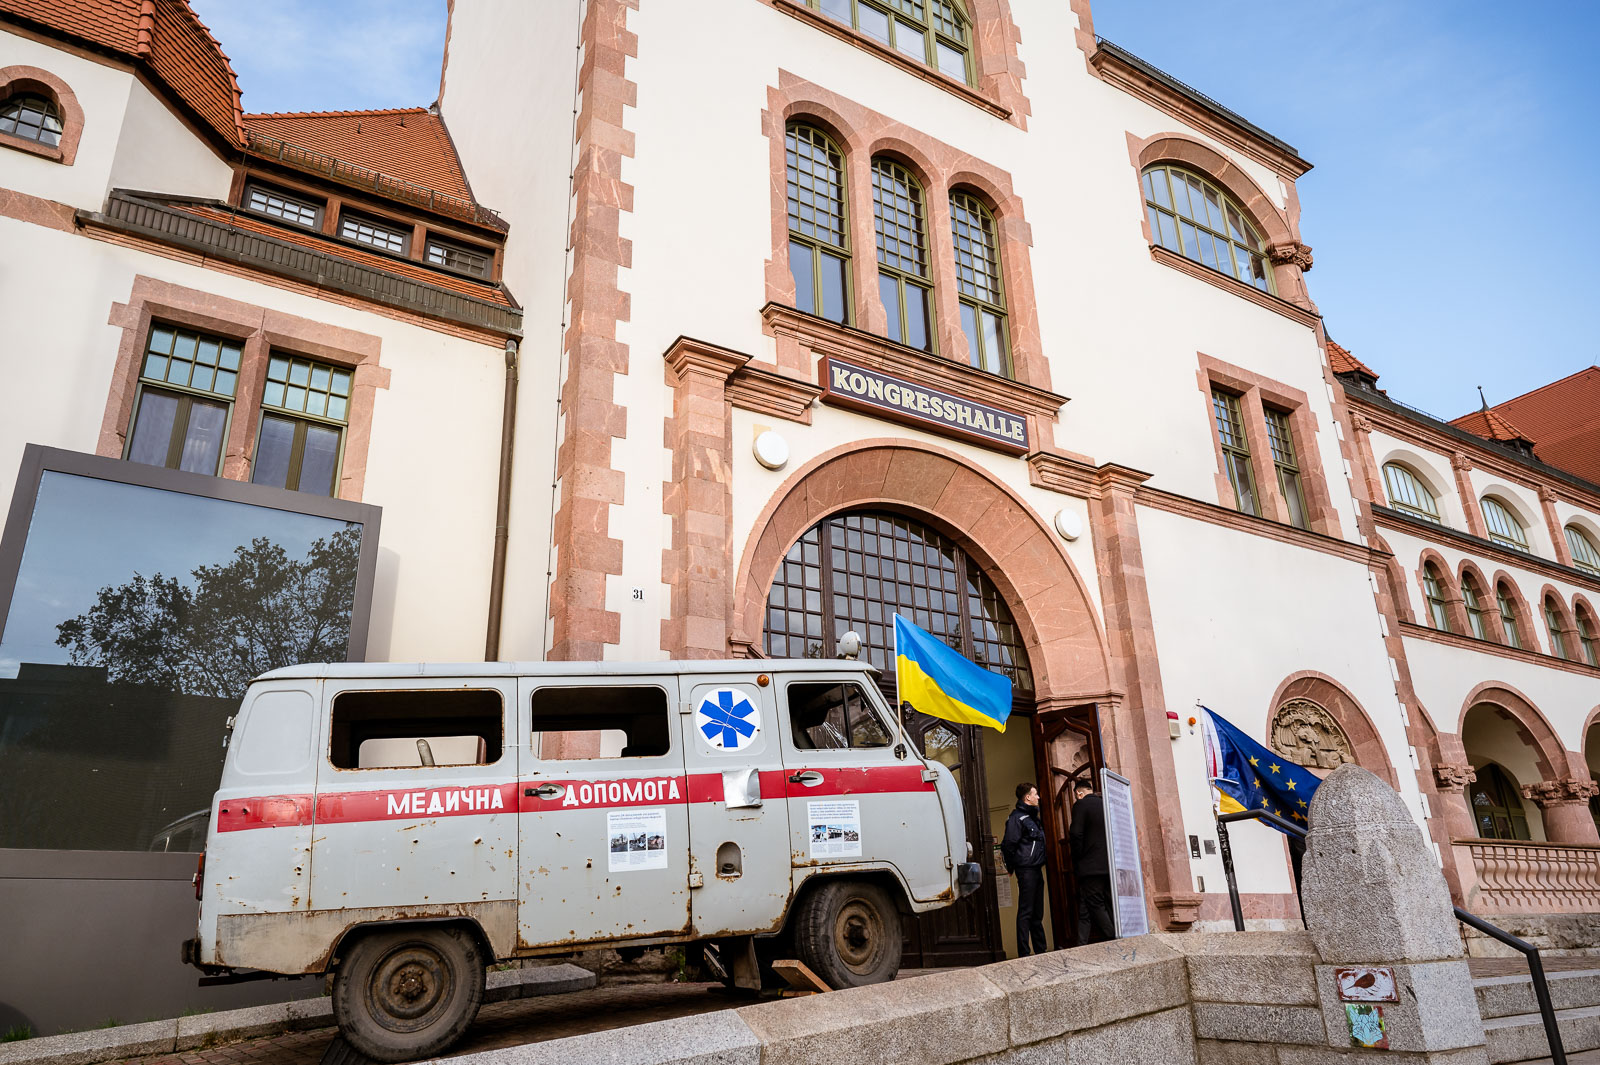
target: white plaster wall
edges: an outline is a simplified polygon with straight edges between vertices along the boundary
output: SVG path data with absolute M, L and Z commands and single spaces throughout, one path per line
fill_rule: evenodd
M 511 226 L 502 275 L 506 285 L 524 307 L 524 320 L 501 659 L 541 660 L 550 641 L 547 598 L 555 457 L 560 433 L 558 401 L 565 364 L 561 351 L 567 314 L 568 236 L 580 3 L 530 5 L 517 0 L 476 0 L 454 6 L 440 108 L 478 200 L 498 210 Z
M 457 339 L 387 317 L 100 241 L 0 218 L 0 246 L 15 254 L 0 255 L 0 319 L 9 323 L 5 343 L 0 345 L 0 381 L 11 400 L 0 423 L 0 500 L 9 500 L 26 442 L 95 452 L 122 330 L 106 324 L 113 303 L 126 303 L 136 274 L 381 337 L 381 364 L 391 370 L 391 387 L 376 394 L 364 500 L 383 508 L 378 569 L 368 650 L 369 659 L 471 661 L 481 658 L 487 605 L 499 441 L 502 355 L 499 348 Z
M 131 80 L 120 139 L 110 172 L 109 187 L 220 199 L 227 199 L 233 169 L 140 81 Z
M 59 77 L 72 89 L 84 113 L 84 128 L 72 167 L 19 151 L 0 149 L 0 187 L 85 209 L 98 210 L 103 206 L 131 92 L 136 80 L 130 72 L 80 57 L 0 29 L 0 66 L 27 65 L 41 68 Z
M 1265 745 L 1275 691 L 1292 674 L 1309 669 L 1335 679 L 1365 710 L 1382 739 L 1399 780 L 1399 791 L 1421 823 L 1422 808 L 1379 612 L 1362 564 L 1142 507 L 1138 516 L 1166 709 L 1180 713 L 1183 734 L 1171 744 L 1187 832 L 1214 839 L 1213 794 L 1206 778 L 1202 732 L 1186 724 L 1201 703 Z M 1281 834 L 1259 826 L 1241 826 L 1232 831 L 1237 875 L 1243 893 L 1292 891 Z M 1191 863 L 1210 894 L 1227 891 L 1220 856 L 1205 856 Z

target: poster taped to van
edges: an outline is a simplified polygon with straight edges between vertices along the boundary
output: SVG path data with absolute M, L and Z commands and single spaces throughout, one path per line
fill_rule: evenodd
M 831 857 L 857 857 L 862 855 L 860 802 L 856 800 L 840 801 L 808 802 L 808 822 L 810 829 L 810 854 L 812 858 Z
M 607 812 L 608 870 L 612 872 L 668 868 L 666 812 L 664 807 L 615 810 Z

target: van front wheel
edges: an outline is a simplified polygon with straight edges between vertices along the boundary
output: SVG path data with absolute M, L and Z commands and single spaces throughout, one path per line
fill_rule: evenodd
M 876 884 L 850 880 L 829 880 L 808 894 L 802 903 L 795 928 L 796 946 L 803 962 L 834 989 L 861 986 L 893 980 L 901 962 L 902 936 L 900 914 L 887 892 Z
M 332 1005 L 339 1030 L 354 1048 L 377 1062 L 393 1063 L 431 1057 L 458 1041 L 475 1018 L 483 997 L 486 959 L 478 940 L 467 930 L 454 926 L 420 925 L 368 933 L 344 953 L 334 984 Z

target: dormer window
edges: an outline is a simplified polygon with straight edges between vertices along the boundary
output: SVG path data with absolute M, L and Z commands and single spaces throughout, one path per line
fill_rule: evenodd
M 426 248 L 426 258 L 429 263 L 457 272 L 477 277 L 488 277 L 492 254 L 485 249 L 473 248 L 429 236 Z
M 246 186 L 242 204 L 245 209 L 310 229 L 316 229 L 320 227 L 321 205 L 315 201 L 256 184 Z
M 55 102 L 38 93 L 24 92 L 10 97 L 0 104 L 0 132 L 52 147 L 59 146 L 63 130 L 62 118 Z
M 346 211 L 340 215 L 340 236 L 397 255 L 407 255 L 411 233 L 394 223 Z

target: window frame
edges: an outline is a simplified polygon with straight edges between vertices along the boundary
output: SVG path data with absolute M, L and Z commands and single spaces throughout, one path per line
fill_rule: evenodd
M 1442 576 L 1436 563 L 1426 560 L 1423 565 L 1421 580 L 1425 602 L 1431 625 L 1435 630 L 1453 634 L 1455 630 L 1452 624 Z
M 273 220 L 279 223 L 314 232 L 321 233 L 326 215 L 326 201 L 321 201 L 251 178 L 246 180 L 240 194 L 240 209 L 252 215 Z M 265 197 L 274 197 L 286 204 L 290 204 L 310 210 L 313 216 L 310 222 L 299 221 L 254 205 L 251 198 L 255 192 Z
M 1484 610 L 1481 593 L 1475 578 L 1463 573 L 1460 582 L 1464 608 L 1468 618 L 1470 632 L 1474 638 L 1485 641 L 1489 640 L 1489 631 L 1484 618 Z
M 851 218 L 849 208 L 849 160 L 834 138 L 824 129 L 812 122 L 798 120 L 785 123 L 784 132 L 785 186 L 785 218 L 790 275 L 796 286 L 796 309 L 845 326 L 853 325 L 855 317 L 855 287 L 851 245 Z M 816 178 L 812 167 L 802 171 L 798 164 L 800 159 L 799 133 L 805 130 L 807 143 L 813 148 L 820 147 L 838 159 L 836 205 L 841 244 L 833 244 L 815 235 L 816 225 L 813 219 L 810 235 L 796 228 L 804 208 L 795 191 L 803 188 L 801 177 Z M 839 260 L 843 278 L 842 317 L 836 320 L 824 313 L 825 304 L 823 262 L 829 256 Z M 803 247 L 810 256 L 811 310 L 800 306 L 797 278 L 794 272 L 795 245 Z M 797 162 L 792 166 L 789 162 L 791 153 Z M 790 140 L 796 141 L 791 150 Z M 814 183 L 810 191 L 816 192 Z
M 890 156 L 876 156 L 871 161 L 871 189 L 877 250 L 878 297 L 882 303 L 885 278 L 894 284 L 896 295 L 896 314 L 885 301 L 883 305 L 889 321 L 887 339 L 904 347 L 938 355 L 937 317 L 932 269 L 931 229 L 928 216 L 928 198 L 924 184 L 908 165 Z M 907 196 L 908 203 L 916 208 L 913 252 L 920 252 L 924 273 L 920 275 L 884 261 L 887 254 L 886 212 L 900 212 L 895 204 L 885 202 L 880 168 L 893 168 L 887 180 L 916 194 Z M 926 345 L 919 347 L 908 340 L 910 319 L 906 295 L 908 286 L 921 291 Z M 904 229 L 896 220 L 893 224 L 897 229 Z M 893 335 L 897 327 L 900 336 Z
M 1569 522 L 1564 527 L 1563 531 L 1574 568 L 1600 577 L 1600 547 L 1597 547 L 1584 530 L 1574 523 Z
M 1247 211 L 1220 184 L 1205 174 L 1172 162 L 1155 162 L 1140 171 L 1140 185 L 1152 242 L 1182 257 L 1271 296 L 1278 296 L 1276 281 L 1268 253 L 1268 242 L 1262 237 L 1260 228 Z M 1209 202 L 1208 192 L 1215 195 L 1223 225 L 1220 229 L 1211 224 L 1180 213 L 1173 185 L 1172 173 L 1178 173 L 1201 184 L 1201 199 Z M 1196 229 L 1195 255 L 1190 254 L 1184 243 L 1184 223 Z M 1221 268 L 1216 246 L 1219 241 L 1227 245 L 1232 268 L 1226 271 Z M 1241 272 L 1238 250 L 1243 251 L 1249 266 L 1260 270 L 1259 285 L 1255 276 Z M 1228 232 L 1230 210 L 1239 220 L 1241 238 L 1236 238 Z M 1162 175 L 1166 198 L 1164 204 L 1157 194 L 1158 184 L 1154 175 L 1159 171 Z M 1166 230 L 1161 224 L 1163 219 L 1171 221 L 1172 243 L 1168 243 Z M 1203 253 L 1207 241 L 1212 245 L 1212 261 L 1207 261 Z
M 1472 797 L 1474 790 L 1481 790 L 1490 801 L 1485 808 L 1490 813 L 1490 826 L 1495 826 L 1494 809 L 1504 810 L 1506 825 L 1511 834 L 1479 837 L 1489 839 L 1531 841 L 1532 837 L 1525 807 L 1521 803 L 1515 778 L 1497 763 L 1490 762 L 1475 771 L 1480 778 L 1464 787 L 1467 805 L 1472 817 L 1475 831 L 1479 828 L 1479 817 Z M 1524 834 L 1517 835 L 1519 821 Z M 1508 800 L 1495 804 L 1494 799 Z
M 1502 629 L 1505 635 L 1505 645 L 1517 649 L 1526 649 L 1520 631 L 1517 604 L 1515 598 L 1508 593 L 1509 587 L 1503 580 L 1495 585 L 1496 604 L 1500 616 Z
M 1382 465 L 1382 473 L 1388 506 L 1407 514 L 1440 525 L 1445 525 L 1438 507 L 1437 496 L 1423 479 L 1411 468 L 1397 461 L 1389 461 Z M 1410 502 L 1400 499 L 1396 490 L 1396 478 L 1391 478 L 1391 470 L 1405 479 L 1400 484 L 1409 489 L 1420 490 L 1420 497 L 1415 490 L 1411 494 L 1418 497 L 1416 502 Z
M 0 121 L 8 117 L 7 112 L 14 106 L 19 112 L 17 116 L 11 119 L 13 129 L 0 131 L 0 135 L 12 137 L 19 141 L 36 145 L 43 149 L 59 151 L 67 130 L 67 119 L 59 100 L 42 88 L 31 85 L 15 89 L 0 99 Z M 30 109 L 39 114 L 38 136 L 18 132 L 23 126 L 21 113 Z M 30 106 L 29 101 L 40 101 L 44 107 Z M 55 140 L 45 140 L 45 134 L 53 134 Z M 53 119 L 54 129 L 48 128 Z
M 389 218 L 356 208 L 344 206 L 340 209 L 335 232 L 338 239 L 349 244 L 392 257 L 410 259 L 415 227 L 406 225 Z M 376 231 L 380 230 L 400 237 L 401 247 L 397 250 L 386 244 L 373 243 L 345 232 L 346 224 L 354 224 L 359 228 L 363 224 Z
M 1552 593 L 1547 593 L 1544 598 L 1542 607 L 1551 648 L 1550 652 L 1553 657 L 1566 661 L 1571 660 L 1566 644 L 1561 605 L 1557 601 Z
M 239 398 L 239 386 L 243 377 L 245 343 L 242 339 L 154 318 L 145 332 L 137 367 L 136 386 L 120 458 L 133 463 L 132 453 L 140 418 L 147 395 L 172 395 L 178 403 L 170 433 L 166 458 L 159 468 L 181 470 L 181 458 L 188 436 L 188 429 L 196 400 L 224 407 L 224 415 L 216 462 L 213 469 L 205 472 L 205 476 L 221 476 Z M 181 334 L 193 336 L 197 350 L 204 341 L 215 341 L 219 349 L 218 363 L 211 367 L 214 372 L 228 372 L 234 374 L 234 391 L 227 393 L 146 376 L 146 369 L 152 356 L 160 357 L 170 366 Z M 172 343 L 164 355 L 150 348 L 159 329 L 171 333 Z M 227 347 L 238 349 L 238 367 L 232 371 L 222 369 L 221 350 Z M 197 366 L 197 359 L 182 360 Z
M 1574 619 L 1581 660 L 1592 666 L 1600 667 L 1600 644 L 1597 644 L 1597 636 L 1594 617 L 1583 605 L 1577 605 L 1574 610 Z
M 339 433 L 328 497 L 338 498 L 342 475 L 355 382 L 355 368 L 299 355 L 288 350 L 272 349 L 268 351 L 267 367 L 263 374 L 262 396 L 258 405 L 254 442 L 250 458 L 250 480 L 256 484 L 255 476 L 261 456 L 261 437 L 267 418 L 272 417 L 292 422 L 295 426 L 290 448 L 290 459 L 283 486 L 271 485 L 291 491 L 306 491 L 298 486 L 303 469 L 305 441 L 309 434 L 308 426 L 318 426 L 332 429 Z M 331 374 L 344 373 L 348 379 L 345 400 L 345 415 L 342 419 L 269 403 L 265 393 L 275 383 L 268 378 L 274 358 L 288 361 L 285 382 L 296 363 L 307 365 L 312 376 L 318 368 L 330 370 L 330 388 L 327 393 L 331 397 L 337 394 L 331 390 Z
M 1479 498 L 1479 508 L 1484 521 L 1487 538 L 1496 544 L 1526 553 L 1531 551 L 1527 538 L 1526 528 L 1512 509 L 1495 496 L 1486 495 Z M 1497 516 L 1505 518 L 1506 531 L 1496 528 Z
M 1235 510 L 1261 518 L 1260 492 L 1256 486 L 1248 439 L 1245 431 L 1241 396 L 1213 384 L 1211 389 L 1213 430 L 1223 455 L 1225 474 L 1235 493 Z M 1241 493 L 1239 485 L 1240 469 L 1245 483 L 1245 491 Z M 1230 423 L 1226 426 L 1222 425 L 1225 417 Z
M 917 26 L 924 39 L 922 64 L 933 73 L 971 88 L 976 86 L 972 21 L 961 0 L 831 0 L 798 0 L 804 5 L 835 23 L 848 26 L 853 32 L 907 59 L 918 61 L 916 55 L 901 48 L 897 42 L 899 21 Z M 939 64 L 938 46 L 940 42 L 963 53 L 963 75 L 958 79 Z M 959 38 L 937 27 L 938 20 L 932 13 L 935 4 L 943 2 L 949 7 L 961 31 Z M 860 12 L 863 7 L 885 17 L 888 37 L 880 37 L 861 26 Z M 846 22 L 827 8 L 847 5 L 850 9 L 850 20 Z M 925 13 L 920 17 L 900 5 L 907 2 L 920 5 Z
M 1289 523 L 1300 529 L 1310 528 L 1303 483 L 1294 444 L 1290 413 L 1264 405 L 1263 410 L 1269 444 L 1279 488 L 1289 512 Z
M 424 235 L 422 261 L 428 265 L 463 276 L 476 278 L 487 281 L 492 279 L 495 257 L 494 250 L 478 245 L 474 245 L 451 238 L 442 237 L 430 231 Z M 436 247 L 441 248 L 447 255 L 451 251 L 481 257 L 483 261 L 482 273 L 434 260 L 432 256 Z
M 977 369 L 1015 380 L 1015 368 L 1011 357 L 1010 332 L 1001 255 L 998 223 L 993 211 L 983 198 L 965 188 L 957 187 L 948 192 L 950 228 L 954 256 L 958 309 L 963 331 L 967 338 L 969 363 Z M 984 272 L 993 279 L 992 298 L 987 298 L 976 291 L 977 285 L 966 281 L 963 276 L 964 242 L 965 253 L 976 262 L 979 256 L 984 256 Z M 996 318 L 1000 350 L 997 360 L 998 370 L 985 365 L 989 360 L 981 324 L 985 313 Z M 963 228 L 972 229 L 971 225 L 961 222 L 963 214 L 975 218 L 978 233 L 987 239 L 987 246 L 962 236 Z M 965 326 L 965 310 L 972 309 L 974 323 L 970 331 Z

